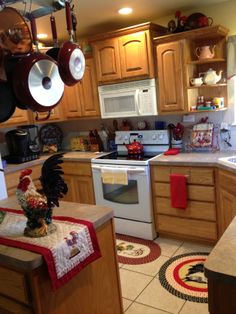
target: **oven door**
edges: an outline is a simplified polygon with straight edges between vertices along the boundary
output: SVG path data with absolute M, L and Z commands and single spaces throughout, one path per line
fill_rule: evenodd
M 94 188 L 95 192 L 96 204 L 111 207 L 114 211 L 114 215 L 116 218 L 120 218 L 143 222 L 147 222 L 152 223 L 152 216 L 151 193 L 149 170 L 149 166 L 130 166 L 104 165 L 94 164 L 92 167 Z M 119 169 L 126 170 L 128 175 L 128 185 L 118 184 L 112 184 L 108 183 L 104 184 L 102 178 L 102 169 L 113 169 L 117 172 Z

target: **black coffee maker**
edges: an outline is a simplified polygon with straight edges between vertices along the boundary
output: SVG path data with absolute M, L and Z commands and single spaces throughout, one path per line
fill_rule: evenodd
M 37 134 L 33 132 L 35 132 L 35 127 L 37 128 L 37 126 L 33 126 L 31 128 L 30 124 L 29 126 L 25 126 L 9 131 L 5 134 L 5 137 L 9 152 L 9 155 L 4 157 L 8 163 L 21 163 L 33 160 L 39 158 L 40 152 L 40 147 L 35 137 L 32 141 L 32 134 Z M 31 134 L 30 130 L 32 130 Z

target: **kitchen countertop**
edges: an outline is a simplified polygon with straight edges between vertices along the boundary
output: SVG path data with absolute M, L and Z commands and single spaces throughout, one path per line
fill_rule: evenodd
M 226 283 L 230 283 L 236 285 L 236 253 L 235 255 L 236 249 L 236 217 L 235 217 L 220 239 L 215 246 L 208 257 L 204 265 L 206 277 L 214 280 L 218 280 Z
M 109 208 L 104 206 L 92 205 L 81 204 L 69 202 L 60 201 L 60 207 L 54 209 L 54 214 L 57 216 L 67 216 L 80 219 L 87 220 L 93 223 L 95 230 L 113 217 L 113 211 Z M 40 266 L 43 262 L 43 258 L 41 255 L 28 251 L 7 246 L 3 245 L 0 245 L 0 255 L 1 265 L 15 267 L 20 268 L 23 270 L 27 270 L 34 269 Z M 20 207 L 15 196 L 13 196 L 6 199 L 0 201 L 0 207 L 7 208 L 16 209 L 20 209 Z
M 100 157 L 100 156 L 108 154 L 110 152 L 93 152 L 87 151 L 89 152 L 65 152 L 63 158 L 64 160 L 69 161 L 89 162 L 94 158 Z M 17 164 L 7 164 L 6 168 L 4 168 L 4 173 L 6 174 L 32 167 L 33 166 L 42 164 L 45 160 L 51 156 L 52 155 L 41 155 L 39 159 L 33 160 L 25 163 Z
M 196 166 L 203 167 L 201 166 L 216 167 L 216 166 L 227 170 L 229 170 L 236 173 L 236 166 L 234 165 L 227 164 L 224 162 L 219 160 L 219 158 L 227 157 L 236 156 L 236 151 L 231 150 L 233 151 L 229 151 L 205 152 L 198 152 L 184 153 L 180 153 L 176 155 L 169 155 L 167 156 L 163 154 L 153 158 L 150 162 L 150 165 L 156 165 L 179 166 Z

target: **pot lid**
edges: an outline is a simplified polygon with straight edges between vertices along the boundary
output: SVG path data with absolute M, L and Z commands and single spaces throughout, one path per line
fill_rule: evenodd
M 42 106 L 49 107 L 53 106 L 59 102 L 63 94 L 64 90 L 64 85 L 59 74 L 58 67 L 56 63 L 46 59 L 42 59 L 34 63 L 30 70 L 28 77 L 28 87 L 31 95 L 37 103 Z

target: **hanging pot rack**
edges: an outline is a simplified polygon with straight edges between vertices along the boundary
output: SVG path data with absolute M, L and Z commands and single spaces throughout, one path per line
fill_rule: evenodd
M 52 13 L 65 8 L 65 4 L 66 0 L 33 0 L 35 1 L 29 0 L 23 0 L 25 1 L 19 0 L 0 0 L 0 10 L 1 12 L 1 7 L 6 6 L 13 6 L 19 4 L 27 5 L 28 4 L 30 9 L 29 11 L 25 11 L 19 10 L 25 18 L 30 20 L 30 19 L 34 18 L 35 19 Z

